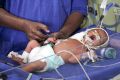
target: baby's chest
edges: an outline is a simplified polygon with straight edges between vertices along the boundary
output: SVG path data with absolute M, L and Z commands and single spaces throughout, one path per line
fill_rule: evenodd
M 64 41 L 60 43 L 59 44 L 54 46 L 54 49 L 55 53 L 59 52 L 64 50 L 69 51 L 75 54 L 84 53 L 82 52 L 86 51 L 86 49 L 84 45 L 78 41 L 73 39 L 69 39 L 69 40 Z

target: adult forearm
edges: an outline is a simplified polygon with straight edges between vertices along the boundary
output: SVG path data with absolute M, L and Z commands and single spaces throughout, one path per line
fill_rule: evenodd
M 31 39 L 36 39 L 40 41 L 42 41 L 48 37 L 41 32 L 39 31 L 42 30 L 48 32 L 49 32 L 49 31 L 46 25 L 43 24 L 39 22 L 36 22 L 21 18 L 18 17 L 11 14 L 4 10 L 5 9 L 0 8 L 0 25 L 1 25 L 11 28 L 18 30 L 20 30 L 26 33 L 30 40 Z
M 23 25 L 24 23 L 24 19 L 19 18 L 11 14 L 4 10 L 5 9 L 0 8 L 0 25 L 4 26 L 15 29 L 19 30 L 24 31 Z
M 62 32 L 66 34 L 66 36 L 70 36 L 75 30 L 79 28 L 80 24 L 82 23 L 84 18 L 83 15 L 82 15 L 78 12 L 73 12 L 68 18 L 64 24 L 63 28 L 60 30 Z

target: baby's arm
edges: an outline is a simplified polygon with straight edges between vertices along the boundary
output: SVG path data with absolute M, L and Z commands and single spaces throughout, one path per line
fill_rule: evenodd
M 25 50 L 26 52 L 30 53 L 33 48 L 40 46 L 40 42 L 39 44 L 36 40 L 31 40 L 28 44 Z
M 57 39 L 54 37 L 50 37 L 43 43 L 46 44 L 47 44 L 51 42 L 54 43 L 56 43 Z

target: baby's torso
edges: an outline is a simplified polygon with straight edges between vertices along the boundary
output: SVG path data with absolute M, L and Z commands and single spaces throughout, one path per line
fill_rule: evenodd
M 74 55 L 81 55 L 79 54 L 83 53 L 87 51 L 87 48 L 80 42 L 74 39 L 70 39 L 69 37 L 69 39 L 61 41 L 61 42 L 53 47 L 55 53 L 61 55 L 59 56 L 63 56 L 62 57 L 65 62 L 69 62 L 68 59 L 74 56 L 71 55 L 72 52 Z

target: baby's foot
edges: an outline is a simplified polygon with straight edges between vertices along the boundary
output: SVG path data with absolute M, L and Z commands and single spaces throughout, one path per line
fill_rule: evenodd
M 24 61 L 24 59 L 18 56 L 16 56 L 12 54 L 11 53 L 12 58 L 11 59 L 19 63 L 20 64 L 24 64 L 23 59 Z
M 22 56 L 17 53 L 17 52 L 12 51 L 8 54 L 8 58 L 10 58 L 15 61 L 19 63 L 19 64 L 23 64 L 24 63 L 23 60 Z

